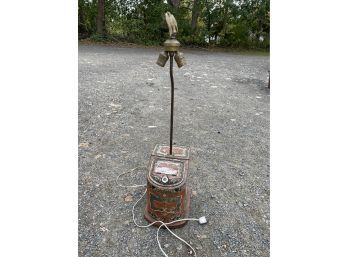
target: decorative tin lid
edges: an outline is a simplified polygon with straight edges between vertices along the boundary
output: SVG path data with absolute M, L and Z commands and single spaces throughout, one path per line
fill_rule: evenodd
M 175 146 L 172 148 L 173 152 L 173 156 L 169 155 L 169 146 L 161 145 L 156 145 L 152 155 L 159 156 L 163 156 L 181 159 L 189 159 L 189 148 L 184 147 L 180 146 Z

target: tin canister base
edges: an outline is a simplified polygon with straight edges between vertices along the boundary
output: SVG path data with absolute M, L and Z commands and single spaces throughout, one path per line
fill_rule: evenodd
M 189 218 L 190 204 L 190 199 L 191 191 L 189 187 L 187 186 L 186 190 L 185 205 L 185 210 L 184 215 L 179 219 Z M 180 228 L 186 225 L 187 221 L 179 221 L 181 222 L 176 222 L 167 226 L 172 229 L 179 228 Z M 150 224 L 158 220 L 153 219 L 148 212 L 146 207 L 145 208 L 145 212 L 144 217 Z M 154 226 L 158 227 L 163 223 L 159 222 L 156 222 L 154 225 Z M 165 228 L 165 226 L 162 226 L 162 228 Z
M 165 145 L 157 145 L 151 155 L 148 167 L 147 176 L 147 182 L 146 205 L 144 215 L 145 219 L 150 223 L 158 221 L 169 223 L 176 220 L 188 218 L 190 206 L 190 189 L 187 187 L 186 182 L 188 174 L 189 158 L 189 148 L 178 146 L 173 147 L 173 155 L 169 154 L 170 147 Z M 188 221 L 180 221 L 166 226 L 170 228 L 176 228 L 184 226 Z M 164 223 L 158 222 L 153 225 L 159 226 Z

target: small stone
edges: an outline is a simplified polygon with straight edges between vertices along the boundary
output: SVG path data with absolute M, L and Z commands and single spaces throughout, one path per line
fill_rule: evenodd
M 177 248 L 178 251 L 182 250 L 182 245 L 179 245 Z
M 126 202 L 132 202 L 133 200 L 133 199 L 132 195 L 127 195 L 124 200 Z
M 259 96 L 256 96 L 257 99 L 261 99 L 263 97 Z
M 100 230 L 103 232 L 110 231 L 105 227 L 100 227 Z
M 192 255 L 193 253 L 192 249 L 191 251 L 190 249 L 189 254 Z
M 205 239 L 207 238 L 207 235 L 201 235 L 200 238 Z
M 192 191 L 192 196 L 197 196 L 197 191 L 192 190 L 194 191 Z
M 148 128 L 156 128 L 158 126 L 148 126 Z
M 98 159 L 103 155 L 99 154 L 97 155 L 93 158 Z
M 169 247 L 169 244 L 164 244 L 164 247 L 167 248 Z

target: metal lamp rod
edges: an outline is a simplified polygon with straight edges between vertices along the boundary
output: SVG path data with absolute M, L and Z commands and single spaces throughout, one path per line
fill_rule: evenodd
M 174 106 L 174 86 L 173 69 L 173 60 L 174 52 L 169 52 L 170 58 L 170 70 L 171 88 L 171 110 L 170 127 L 170 150 L 169 154 L 172 155 L 172 151 L 173 135 L 173 124 Z

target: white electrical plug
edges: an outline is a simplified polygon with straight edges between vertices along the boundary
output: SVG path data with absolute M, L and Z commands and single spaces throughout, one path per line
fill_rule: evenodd
M 203 216 L 199 218 L 199 224 L 202 224 L 200 225 L 207 223 L 207 220 L 205 216 Z

